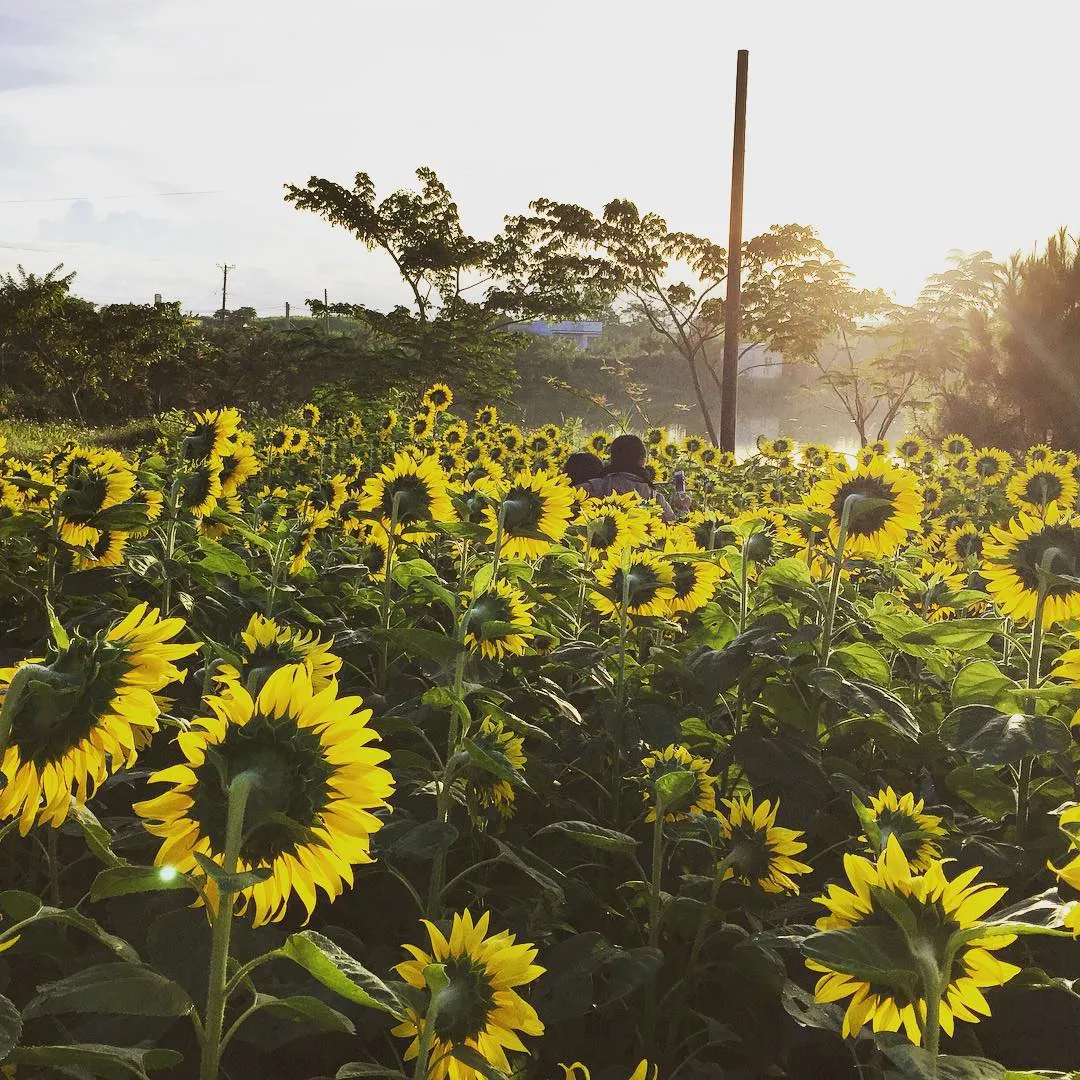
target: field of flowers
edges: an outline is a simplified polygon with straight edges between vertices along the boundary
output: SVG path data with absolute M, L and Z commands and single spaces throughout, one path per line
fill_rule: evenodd
M 589 499 L 560 469 L 570 451 L 605 452 L 613 433 L 517 429 L 490 407 L 457 419 L 451 389 L 437 384 L 402 415 L 325 417 L 311 404 L 281 428 L 249 429 L 233 408 L 193 415 L 140 454 L 65 445 L 33 462 L 0 455 L 0 1061 L 5 1077 L 147 1077 L 663 1080 L 842 1077 L 977 1080 L 1066 1075 L 1080 1062 L 1079 833 L 1073 718 L 1080 715 L 1080 463 L 1072 453 L 1037 445 L 1021 460 L 956 438 L 869 445 L 854 459 L 776 438 L 739 463 L 697 440 L 644 431 L 661 494 L 683 472 L 692 508 L 673 522 L 635 494 Z

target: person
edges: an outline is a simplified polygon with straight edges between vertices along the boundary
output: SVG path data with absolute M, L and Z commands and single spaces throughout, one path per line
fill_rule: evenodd
M 669 522 L 676 520 L 676 514 L 665 498 L 654 489 L 646 466 L 647 450 L 642 440 L 637 435 L 625 434 L 617 437 L 612 441 L 609 452 L 609 462 L 601 476 L 588 482 L 583 485 L 590 495 L 598 498 L 613 494 L 636 492 L 644 499 L 655 502 L 659 506 L 663 520 Z
M 589 452 L 582 451 L 570 454 L 566 459 L 563 466 L 563 472 L 575 486 L 584 486 L 589 482 L 601 476 L 604 470 L 604 465 L 600 458 Z

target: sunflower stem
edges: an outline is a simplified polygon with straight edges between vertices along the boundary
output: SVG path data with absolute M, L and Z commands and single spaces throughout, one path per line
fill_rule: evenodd
M 919 960 L 919 964 L 926 1010 L 926 1018 L 923 1027 L 923 1048 L 927 1053 L 929 1059 L 928 1064 L 930 1080 L 939 1080 L 940 1006 L 942 993 L 941 976 L 936 963 L 930 960 L 924 961 Z
M 217 908 L 212 921 L 212 943 L 199 1080 L 218 1080 L 219 1074 L 226 999 L 227 972 L 236 893 L 226 889 L 219 894 Z M 247 801 L 256 777 L 252 771 L 246 771 L 236 776 L 229 785 L 225 845 L 222 868 L 226 875 L 235 875 L 243 836 L 243 822 Z
M 1058 549 L 1051 547 L 1044 552 L 1039 566 L 1037 594 L 1027 672 L 1027 689 L 1033 691 L 1038 690 L 1044 633 L 1044 612 L 1049 582 L 1047 578 L 1054 559 L 1059 553 Z M 1029 821 L 1030 791 L 1034 760 L 1032 755 L 1021 758 L 1017 774 L 1016 797 L 1016 843 L 1021 844 L 1026 837 Z M 1027 706 L 1033 713 L 1036 708 L 1035 697 L 1028 698 Z
M 710 893 L 707 905 L 703 906 L 697 929 L 686 968 L 684 978 L 688 979 L 697 962 L 705 942 L 710 920 L 710 910 L 715 907 L 718 896 L 726 871 L 732 864 L 734 860 L 734 854 L 729 854 L 719 862 L 710 887 Z
M 162 592 L 161 613 L 163 618 L 167 618 L 171 610 L 172 580 L 170 564 L 175 553 L 177 523 L 178 525 L 178 505 L 181 482 L 181 478 L 178 474 L 171 484 L 168 503 L 168 518 L 166 525 L 163 565 L 164 581 Z
M 853 506 L 864 497 L 856 493 L 846 496 L 842 510 L 833 562 L 828 599 L 825 612 L 820 654 L 820 664 L 824 667 L 828 665 L 831 647 L 835 615 L 838 599 L 844 550 L 846 545 Z
M 377 685 L 380 691 L 384 690 L 389 661 L 389 634 L 392 610 L 391 601 L 393 578 L 393 564 L 396 551 L 397 529 L 401 492 L 396 490 L 392 500 L 390 526 L 387 532 L 387 547 L 384 579 L 380 607 L 380 619 L 384 634 L 380 657 L 380 664 L 377 676 Z
M 285 550 L 286 538 L 283 537 L 278 543 L 273 553 L 271 579 L 265 607 L 265 617 L 272 618 L 277 590 L 280 579 L 280 572 Z
M 658 947 L 660 938 L 660 921 L 664 815 L 666 811 L 666 805 L 657 794 L 656 811 L 654 825 L 650 879 L 650 906 L 648 943 L 650 947 Z
M 740 599 L 738 629 L 740 635 L 745 632 L 748 612 L 748 547 L 751 537 L 747 536 L 743 539 L 740 570 Z

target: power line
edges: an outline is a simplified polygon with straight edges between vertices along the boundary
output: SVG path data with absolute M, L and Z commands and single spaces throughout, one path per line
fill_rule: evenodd
M 223 272 L 221 316 L 222 325 L 224 326 L 226 318 L 227 281 L 229 270 L 235 269 L 235 265 L 229 264 L 216 264 Z

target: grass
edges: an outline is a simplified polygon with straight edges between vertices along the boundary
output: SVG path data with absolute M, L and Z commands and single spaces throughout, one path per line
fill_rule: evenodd
M 41 421 L 16 418 L 0 418 L 0 436 L 6 440 L 8 453 L 15 457 L 34 461 L 63 443 L 74 441 L 86 446 L 107 447 L 126 449 L 152 441 L 157 436 L 158 426 L 151 420 L 138 420 L 107 427 L 95 428 L 68 421 Z

